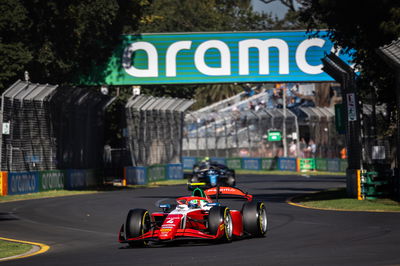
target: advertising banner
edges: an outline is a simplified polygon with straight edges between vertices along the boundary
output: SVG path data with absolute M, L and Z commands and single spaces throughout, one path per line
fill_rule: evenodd
M 319 171 L 326 171 L 328 170 L 328 166 L 327 159 L 321 158 L 317 158 L 315 159 L 316 169 Z
M 297 171 L 297 162 L 296 158 L 279 158 L 279 170 L 288 171 Z
M 100 175 L 97 175 L 95 170 L 93 169 L 88 169 L 86 170 L 85 171 L 86 176 L 85 179 L 85 183 L 86 187 L 94 187 L 98 185 L 99 185 L 99 180 L 98 176 Z
M 215 162 L 221 164 L 226 165 L 226 159 L 224 158 L 216 157 L 212 157 L 209 159 L 213 162 Z
M 166 167 L 167 175 L 167 179 L 171 180 L 178 179 L 183 179 L 183 168 L 182 164 L 167 164 Z
M 298 170 L 301 171 L 311 171 L 316 169 L 315 166 L 315 159 L 313 158 L 299 158 L 298 161 Z
M 148 182 L 158 181 L 161 180 L 165 180 L 166 178 L 166 174 L 165 165 L 155 165 L 148 167 L 147 172 Z
M 251 170 L 260 170 L 261 166 L 261 162 L 260 158 L 242 158 L 242 169 Z
M 39 187 L 39 191 L 57 190 L 64 189 L 65 183 L 64 185 L 65 179 L 65 171 L 61 171 L 56 170 L 52 171 L 41 171 L 39 174 L 39 183 L 40 183 Z
M 276 158 L 262 158 L 261 161 L 261 169 L 264 170 L 276 170 L 278 166 L 278 159 Z
M 65 182 L 67 190 L 68 189 L 81 189 L 86 187 L 86 174 L 85 170 L 80 170 L 70 169 L 66 172 L 67 175 L 66 182 Z
M 328 169 L 326 170 L 333 172 L 339 172 L 340 170 L 340 164 L 339 166 L 340 162 L 339 159 L 327 159 L 327 167 Z
M 148 183 L 147 178 L 147 168 L 145 167 L 126 167 L 124 173 L 125 171 L 125 179 L 127 180 L 127 184 L 132 185 L 144 185 Z
M 227 168 L 228 167 L 232 169 L 241 169 L 242 165 L 241 167 L 241 158 L 227 158 L 226 160 L 227 164 Z
M 178 84 L 202 83 L 267 82 L 303 82 L 334 81 L 331 77 L 322 71 L 322 58 L 333 50 L 333 44 L 326 36 L 326 31 L 322 31 L 312 38 L 304 31 L 270 31 L 266 32 L 216 32 L 190 33 L 149 33 L 130 35 L 123 35 L 120 46 L 116 48 L 105 69 L 96 71 L 99 73 L 107 73 L 105 80 L 97 81 L 98 84 L 105 83 L 112 85 Z M 339 53 L 341 59 L 348 62 L 349 58 Z M 91 83 L 83 78 L 82 83 Z
M 185 169 L 189 169 L 191 170 L 193 169 L 193 165 L 197 163 L 197 158 L 195 157 L 182 157 L 183 168 Z
M 39 190 L 39 173 L 37 172 L 22 172 L 14 173 L 10 172 L 8 175 L 8 195 L 24 194 L 38 192 Z
M 346 172 L 347 166 L 348 168 L 348 163 L 347 159 L 341 159 L 340 162 L 340 172 Z

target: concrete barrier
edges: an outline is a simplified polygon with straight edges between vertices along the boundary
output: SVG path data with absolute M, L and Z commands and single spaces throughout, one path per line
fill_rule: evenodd
M 261 162 L 260 158 L 242 158 L 242 169 L 249 170 L 260 170 L 261 168 Z
M 166 166 L 166 170 L 167 174 L 166 178 L 169 180 L 183 179 L 183 168 L 182 164 L 167 164 Z
M 282 157 L 278 159 L 279 170 L 286 171 L 297 171 L 297 162 L 296 158 L 289 158 Z
M 55 170 L 51 170 L 53 171 L 43 171 L 39 172 L 39 180 L 40 184 L 39 187 L 39 191 L 44 191 L 55 190 L 64 189 L 65 185 L 65 178 L 66 174 L 65 171 Z
M 198 161 L 199 160 L 195 157 L 182 157 L 182 159 L 183 169 L 190 170 L 188 169 L 192 170 L 193 169 L 193 165 L 195 165 Z
M 8 195 L 12 195 L 23 194 L 39 192 L 39 173 L 37 172 L 17 172 L 15 173 L 9 173 L 8 176 Z
M 144 185 L 148 183 L 147 176 L 147 168 L 145 167 L 125 167 L 125 171 L 124 169 L 125 174 L 125 178 L 127 182 L 127 184 L 132 185 Z

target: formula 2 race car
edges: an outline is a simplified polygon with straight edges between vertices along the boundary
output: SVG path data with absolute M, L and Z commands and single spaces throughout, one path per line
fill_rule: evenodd
M 119 243 L 127 243 L 132 247 L 141 247 L 149 245 L 151 243 L 166 243 L 174 241 L 191 241 L 200 240 L 207 241 L 229 242 L 234 239 L 238 239 L 246 237 L 261 237 L 265 235 L 267 231 L 267 215 L 265 203 L 252 201 L 247 202 L 243 205 L 241 210 L 231 210 L 225 206 L 221 206 L 218 202 L 214 202 L 199 188 L 195 188 L 191 196 L 176 198 L 177 205 L 173 206 L 168 204 L 161 204 L 162 211 L 150 214 L 146 209 L 131 209 L 128 213 L 125 223 L 121 227 L 119 234 Z
M 194 187 L 189 184 L 194 183 L 206 183 L 205 188 L 215 187 L 219 185 L 222 186 L 234 187 L 236 184 L 236 180 L 235 171 L 222 164 L 217 163 L 212 161 L 207 160 L 193 166 L 193 170 L 192 174 L 188 179 L 188 189 L 193 191 Z

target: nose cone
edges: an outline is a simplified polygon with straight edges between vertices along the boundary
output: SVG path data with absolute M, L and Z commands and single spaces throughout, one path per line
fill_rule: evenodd
M 181 227 L 181 222 L 183 215 L 181 214 L 171 214 L 169 215 L 168 215 L 161 227 L 159 236 L 158 236 L 160 240 L 171 240 L 175 238 L 176 231 Z

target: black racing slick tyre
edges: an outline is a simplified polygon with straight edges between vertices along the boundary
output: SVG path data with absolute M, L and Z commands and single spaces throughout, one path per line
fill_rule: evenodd
M 268 223 L 267 214 L 265 204 L 262 202 L 252 202 L 244 203 L 242 210 L 244 231 L 249 234 L 256 237 L 264 237 L 267 231 Z
M 228 207 L 222 206 L 215 206 L 210 209 L 208 217 L 208 224 L 209 230 L 211 235 L 216 235 L 221 225 L 223 225 L 224 231 L 224 233 L 221 239 L 224 242 L 229 242 L 232 240 L 233 232 L 233 224 L 231 215 Z
M 131 238 L 139 237 L 149 231 L 151 227 L 151 223 L 150 216 L 148 211 L 144 209 L 131 209 L 128 213 L 125 224 L 125 235 L 127 240 Z M 140 247 L 147 246 L 148 242 L 149 241 L 142 240 L 138 240 L 140 241 L 134 241 L 128 242 L 131 247 Z

